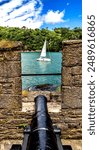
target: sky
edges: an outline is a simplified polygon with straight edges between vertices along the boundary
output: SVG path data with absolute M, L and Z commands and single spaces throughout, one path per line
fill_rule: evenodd
M 71 28 L 80 27 L 82 26 L 82 0 L 0 0 L 0 26 L 18 27 L 22 27 L 25 26 L 25 27 L 33 29 L 38 28 L 44 28 L 53 29 L 59 27 L 67 27 Z

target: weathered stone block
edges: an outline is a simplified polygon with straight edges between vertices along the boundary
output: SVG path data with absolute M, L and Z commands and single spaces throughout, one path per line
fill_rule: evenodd
M 0 65 L 0 77 L 2 77 L 4 73 L 4 64 L 1 60 Z
M 3 84 L 7 82 L 8 80 L 8 78 L 4 77 L 0 77 L 0 83 Z
M 22 140 L 15 139 L 11 140 L 10 139 L 8 140 L 2 140 L 0 143 L 0 150 L 10 150 L 12 145 L 15 144 L 22 144 Z
M 47 99 L 49 102 L 50 100 L 50 91 L 31 91 L 30 93 L 29 91 L 28 98 L 27 99 L 21 98 L 24 100 L 22 101 L 27 100 L 29 102 L 34 102 L 34 98 L 39 95 L 43 95 L 48 98 Z
M 50 93 L 50 101 L 62 102 L 61 101 L 61 93 L 60 92 L 56 92 L 54 91 Z
M 62 138 L 65 139 L 81 139 L 82 138 L 81 134 L 82 136 L 82 129 L 81 128 L 79 129 L 72 129 L 71 131 L 71 129 L 63 131 L 62 132 Z
M 61 106 L 59 102 L 49 102 L 47 103 L 48 111 L 48 112 L 52 112 L 57 113 L 61 111 Z M 34 102 L 22 102 L 22 111 L 25 112 L 33 112 L 35 110 L 34 106 Z
M 64 40 L 63 43 L 64 48 L 66 46 L 70 47 L 69 46 L 71 45 L 75 45 L 73 46 L 78 45 L 82 43 L 82 40 Z
M 81 94 L 82 96 L 81 91 L 82 93 L 82 88 L 81 87 L 77 87 L 73 86 L 72 87 L 68 86 L 64 86 L 62 89 L 62 97 L 63 103 L 62 107 L 69 108 L 81 108 L 82 106 L 82 99 Z
M 21 61 L 21 56 L 20 52 L 16 51 L 8 51 L 4 52 L 4 59 L 10 61 Z
M 0 96 L 0 108 L 10 110 L 21 110 L 22 105 L 21 107 L 22 104 L 21 101 L 21 95 L 19 96 L 20 95 L 16 96 L 5 94 L 3 95 L 2 93 Z
M 4 59 L 4 57 L 3 53 L 0 53 L 0 61 L 1 63 Z
M 63 67 L 62 72 L 62 84 L 65 86 L 81 86 L 82 84 L 82 79 L 81 70 L 80 72 L 81 67 L 75 66 L 77 67 Z M 76 72 L 79 71 L 78 73 Z
M 19 95 L 17 94 L 21 95 L 22 91 L 21 86 L 21 78 L 19 77 L 13 78 L 3 77 L 5 78 L 1 77 L 0 78 L 0 82 L 2 85 L 2 93 L 0 94 L 8 94 Z
M 72 109 L 66 109 L 66 112 L 64 108 L 63 113 L 66 114 L 66 116 L 68 116 L 72 118 L 74 117 L 78 117 L 79 115 L 80 119 L 82 114 L 82 109 L 74 109 L 70 108 Z
M 62 139 L 63 146 L 64 145 L 71 145 L 72 149 L 75 150 L 82 150 L 82 140 L 77 140 L 79 139 L 76 140 L 72 139 L 74 140 L 69 140 L 71 139 L 67 140 L 68 139 L 64 140 Z
M 74 54 L 70 53 L 65 53 L 67 54 L 63 56 L 63 65 L 66 66 L 72 66 L 79 65 L 79 67 L 82 63 L 82 54 L 75 50 L 76 51 L 72 53 Z
M 0 84 L 0 94 L 2 94 L 2 84 Z
M 64 41 L 63 57 L 63 66 L 73 66 L 77 65 L 81 66 L 82 62 L 82 45 L 81 41 Z
M 62 85 L 64 85 L 68 86 L 72 85 L 73 81 L 73 78 L 71 74 L 71 67 L 63 67 L 62 70 Z
M 5 84 L 4 82 L 2 86 L 3 91 L 2 89 L 2 94 L 14 94 L 14 90 L 13 89 L 14 85 L 13 82 L 8 82 L 8 80 Z
M 82 66 L 73 66 L 75 67 L 71 67 L 71 74 L 74 75 L 81 75 L 82 73 Z
M 73 84 L 72 82 L 73 86 L 82 86 L 82 75 L 77 75 L 73 76 Z
M 22 84 L 21 77 L 18 77 L 14 78 L 14 92 L 17 96 L 17 94 L 22 94 Z
M 20 61 L 6 61 L 4 65 L 4 72 L 5 70 L 4 76 L 7 77 L 11 78 L 12 77 L 21 77 L 21 65 Z

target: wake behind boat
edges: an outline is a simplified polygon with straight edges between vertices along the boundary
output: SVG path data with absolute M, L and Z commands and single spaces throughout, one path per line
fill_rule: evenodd
M 51 59 L 46 57 L 46 40 L 45 40 L 42 50 L 40 56 L 37 60 L 38 61 L 51 61 Z

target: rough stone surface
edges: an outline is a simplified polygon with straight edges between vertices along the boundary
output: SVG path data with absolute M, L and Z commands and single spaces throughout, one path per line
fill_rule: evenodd
M 59 92 L 45 91 L 30 91 L 32 92 L 28 92 L 26 96 L 22 96 L 22 111 L 25 112 L 33 112 L 34 110 L 34 98 L 39 95 L 45 95 L 43 96 L 47 97 L 47 103 L 49 112 L 57 112 L 57 113 L 61 111 L 61 93 Z
M 82 94 L 81 95 L 82 91 L 81 87 L 79 87 L 71 86 L 73 87 L 69 86 L 63 86 L 62 91 L 63 94 L 62 95 L 63 103 L 65 103 L 65 107 L 68 108 L 81 108 L 82 106 L 82 96 L 81 98 Z
M 72 145 L 70 146 L 74 149 L 72 150 L 82 150 L 82 141 L 80 140 L 62 140 L 63 145 Z
M 15 96 L 16 95 L 5 94 L 1 94 L 0 97 L 0 110 L 1 108 L 4 109 L 16 109 L 21 110 L 21 95 Z
M 71 41 L 64 41 L 63 44 L 62 67 L 62 109 L 63 115 L 65 112 L 66 114 L 65 115 L 64 121 L 62 124 L 62 129 L 65 129 L 63 130 L 62 131 L 62 138 L 65 139 L 72 139 L 70 138 L 77 139 L 81 139 L 82 135 L 81 121 L 82 111 L 82 41 L 80 40 L 73 40 Z M 81 149 L 81 144 L 80 147 L 77 147 L 73 146 L 73 149 L 77 149 L 75 150 Z M 70 114 L 68 114 L 66 113 L 69 109 Z
M 63 56 L 63 65 L 66 66 L 74 66 L 78 65 L 81 66 L 82 64 L 82 49 L 81 51 L 82 47 L 82 41 L 81 40 L 77 41 L 73 40 L 75 41 L 71 40 L 73 41 L 64 41 Z
M 21 139 L 21 141 L 23 137 L 23 133 L 24 127 L 30 124 L 33 112 L 30 111 L 30 112 L 13 111 L 9 110 L 10 111 L 6 110 L 6 111 L 2 109 L 2 111 L 0 113 L 0 140 L 7 139 Z M 65 110 L 56 112 L 49 112 L 50 115 L 52 119 L 53 123 L 53 124 L 57 124 L 61 129 L 62 135 L 62 139 L 81 139 L 81 122 L 82 118 L 81 117 L 81 113 L 80 109 L 66 109 L 66 112 Z M 53 102 L 49 105 L 51 106 L 53 103 Z M 53 106 L 54 108 L 55 104 L 55 102 Z
M 3 50 L 1 51 L 0 49 L 0 110 L 1 108 L 4 109 L 14 109 L 21 110 L 22 103 L 21 100 L 21 68 L 20 53 L 17 51 L 11 51 L 13 50 L 7 51 Z
M 72 67 L 74 66 L 69 67 L 63 66 L 62 71 L 62 84 L 66 86 L 82 86 L 82 67 L 80 66 L 76 66 Z
M 63 43 L 64 47 L 63 48 L 62 71 L 62 102 L 63 102 L 62 106 L 67 108 L 69 107 L 74 108 L 81 108 L 82 106 L 82 101 L 81 103 L 82 97 L 82 92 L 81 94 L 82 88 L 81 89 L 82 85 L 82 41 L 80 40 L 74 40 L 70 41 L 64 41 Z
M 4 56 L 5 60 L 10 61 L 20 61 L 21 60 L 20 53 L 19 53 L 16 51 L 12 52 L 14 51 L 6 51 L 5 53 L 4 51 Z
M 22 141 L 18 140 L 5 140 L 1 142 L 0 145 L 0 150 L 10 150 L 10 149 L 12 145 L 13 144 L 22 144 Z
M 22 62 L 18 61 L 5 61 L 4 64 L 4 69 L 5 73 L 4 76 L 7 77 L 14 77 L 12 78 L 16 77 L 20 77 L 19 76 L 21 77 L 21 64 L 20 63 Z
M 62 144 L 65 145 L 71 145 L 73 149 L 74 150 L 82 150 L 81 146 L 82 148 L 82 141 L 80 140 L 66 140 L 62 139 Z M 2 141 L 0 144 L 0 150 L 10 150 L 10 149 L 13 143 L 14 144 L 22 144 L 22 140 L 4 140 L 6 141 Z
M 3 73 L 4 69 L 4 64 L 1 60 L 0 63 L 0 76 L 3 76 L 4 71 Z
M 49 112 L 57 113 L 61 111 L 61 106 L 59 102 L 55 103 L 57 102 L 49 102 L 47 103 L 48 109 Z M 22 102 L 22 111 L 25 112 L 33 112 L 34 110 L 34 104 L 35 106 L 34 102 Z
M 45 91 L 30 91 L 32 92 L 27 92 L 27 94 L 25 97 L 23 94 L 22 99 L 22 101 L 25 102 L 34 102 L 34 98 L 39 95 L 45 95 L 43 96 L 47 97 L 47 99 L 48 103 L 50 101 L 61 102 L 61 93 L 59 92 Z

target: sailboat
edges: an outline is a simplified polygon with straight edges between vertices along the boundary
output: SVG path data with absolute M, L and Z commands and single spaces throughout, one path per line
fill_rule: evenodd
M 45 40 L 42 50 L 40 56 L 37 60 L 38 61 L 51 61 L 51 59 L 46 57 L 46 40 Z

